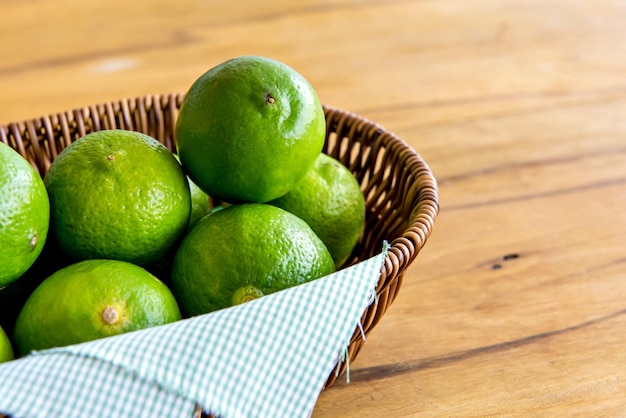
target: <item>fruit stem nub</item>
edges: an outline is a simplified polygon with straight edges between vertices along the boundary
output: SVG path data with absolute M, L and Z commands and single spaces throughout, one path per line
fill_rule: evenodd
M 38 242 L 38 234 L 34 234 L 31 239 L 29 243 L 31 249 L 34 249 L 36 246 Z
M 275 100 L 271 94 L 271 92 L 267 91 L 265 93 L 265 100 L 267 104 L 274 104 L 275 102 Z
M 110 325 L 112 325 L 118 322 L 119 318 L 119 314 L 115 307 L 113 306 L 108 306 L 103 310 L 102 315 L 103 321 Z
M 231 302 L 233 306 L 247 302 L 264 296 L 263 292 L 259 289 L 252 285 L 249 285 L 238 288 L 233 294 Z

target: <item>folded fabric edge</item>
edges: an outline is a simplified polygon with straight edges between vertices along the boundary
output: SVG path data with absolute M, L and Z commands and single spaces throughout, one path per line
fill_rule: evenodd
M 80 354 L 69 351 L 64 351 L 62 347 L 53 349 L 37 351 L 32 353 L 35 356 L 59 355 L 89 358 L 95 361 L 105 363 L 134 379 L 142 382 L 148 385 L 153 385 L 163 391 L 177 397 L 191 404 L 196 406 L 196 411 L 201 409 L 206 413 L 210 414 L 214 412 L 209 410 L 205 410 L 199 406 L 197 400 L 190 397 L 170 386 L 161 384 L 158 380 L 150 379 L 138 372 L 118 364 L 113 361 L 86 354 Z M 348 353 L 349 343 L 352 336 L 357 329 L 361 329 L 363 339 L 366 339 L 362 329 L 361 316 L 356 319 L 356 323 L 350 334 L 345 336 L 344 349 L 338 353 L 336 363 L 334 367 L 339 372 L 342 362 L 348 363 L 346 376 L 349 383 L 349 362 Z M 380 279 L 380 270 L 384 262 L 387 252 L 390 247 L 386 241 L 383 244 L 383 251 L 372 258 L 379 258 L 378 267 L 379 273 L 369 286 L 371 286 L 370 295 L 365 301 L 360 311 L 364 312 L 366 308 L 377 300 L 377 296 L 375 290 Z M 369 259 L 362 262 L 365 263 L 373 260 Z M 331 369 L 328 374 L 330 375 L 333 369 Z M 320 391 L 324 388 L 321 386 Z
M 195 417 L 198 410 L 197 402 L 189 397 L 175 393 L 157 382 L 146 379 L 139 374 L 120 366 L 93 357 L 73 355 L 69 353 L 58 352 L 45 356 L 36 356 L 19 359 L 10 367 L 0 371 L 3 381 L 16 380 L 18 390 L 11 386 L 0 398 L 0 417 L 13 418 L 33 418 L 53 416 L 80 417 L 85 413 L 87 406 L 92 416 L 136 416 L 148 411 L 149 415 L 162 414 L 172 417 L 186 418 Z M 76 374 L 82 371 L 89 372 L 76 380 Z M 142 402 L 127 402 L 138 395 Z M 118 403 L 119 398 L 127 400 Z M 86 386 L 87 381 L 92 382 Z
M 333 373 L 339 374 L 342 362 L 346 362 L 346 376 L 348 383 L 350 383 L 349 374 L 349 353 L 350 341 L 356 330 L 360 330 L 361 335 L 364 341 L 366 338 L 361 321 L 362 315 L 365 311 L 367 307 L 374 303 L 378 304 L 378 297 L 376 290 L 379 283 L 384 263 L 391 245 L 384 239 L 381 252 L 356 264 L 372 263 L 375 259 L 379 259 L 376 277 L 371 283 L 368 296 L 359 311 L 361 313 L 355 321 L 356 325 L 346 335 L 345 340 L 342 344 L 344 347 L 337 352 L 337 358 L 333 366 L 328 369 L 325 373 L 325 381 L 321 382 L 317 391 L 318 396 L 324 390 L 327 377 Z M 204 407 L 200 404 L 198 404 L 199 411 L 206 415 L 218 417 L 226 416 L 218 409 L 214 409 L 210 406 Z M 310 416 L 313 412 L 317 398 L 311 403 L 307 416 Z M 347 267 L 352 268 L 357 264 Z
M 350 359 L 349 354 L 350 340 L 355 331 L 359 329 L 362 340 L 366 342 L 366 337 L 361 320 L 361 318 L 359 318 L 353 331 L 348 338 L 344 348 L 338 355 L 337 363 L 334 368 L 335 370 L 335 377 L 338 377 L 341 370 L 341 365 L 345 362 L 346 366 L 345 375 L 346 379 L 346 383 L 350 384 Z M 380 272 L 376 281 L 376 282 L 370 291 L 370 295 L 366 303 L 361 311 L 364 312 L 373 302 L 377 307 L 378 303 L 378 296 L 375 290 L 380 279 Z M 391 246 L 385 239 L 383 242 L 382 251 L 375 257 L 379 257 L 384 261 Z M 382 261 L 380 267 L 382 270 Z M 362 262 L 368 261 L 366 260 Z

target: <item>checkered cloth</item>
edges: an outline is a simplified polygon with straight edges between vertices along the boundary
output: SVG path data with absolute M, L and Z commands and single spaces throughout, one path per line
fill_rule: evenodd
M 321 279 L 260 298 L 242 305 L 156 327 L 81 344 L 36 352 L 24 358 L 0 365 L 0 412 L 13 417 L 192 417 L 199 409 L 223 417 L 305 417 L 311 414 L 323 385 L 345 355 L 349 340 L 357 328 L 364 309 L 374 300 L 374 293 L 388 246 L 385 244 L 382 254 Z

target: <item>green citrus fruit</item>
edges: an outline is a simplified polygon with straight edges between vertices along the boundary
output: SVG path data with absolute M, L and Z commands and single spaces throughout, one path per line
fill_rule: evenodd
M 11 342 L 10 340 L 2 328 L 0 326 L 0 363 L 13 360 L 14 358 L 14 354 Z
M 93 259 L 102 258 L 122 260 L 145 266 L 155 262 L 163 257 L 185 231 L 188 223 L 191 207 L 189 185 L 180 165 L 172 153 L 155 139 L 141 133 L 122 130 L 106 130 L 88 134 L 65 148 L 51 165 L 44 178 L 51 202 L 51 228 L 54 237 L 65 252 L 76 259 Z
M 21 355 L 25 355 L 31 351 L 83 342 L 176 321 L 181 317 L 177 303 L 171 292 L 162 282 L 142 268 L 131 263 L 115 260 L 102 260 L 94 259 L 79 262 L 66 267 L 54 273 L 43 281 L 28 298 L 15 324 L 14 339 Z
M 189 180 L 189 184 L 191 197 L 191 211 L 188 229 L 189 230 L 203 217 L 212 211 L 211 210 L 210 197 L 196 185 L 193 181 Z
M 49 199 L 42 179 L 29 162 L 16 151 L 0 141 L 0 288 L 18 279 L 35 261 L 41 252 L 48 235 L 50 211 Z
M 211 212 L 212 208 L 210 197 L 189 178 L 187 178 L 189 184 L 191 200 L 191 210 L 188 227 L 187 228 L 188 231 L 204 216 Z M 179 160 L 179 156 L 175 153 L 175 157 Z
M 200 220 L 179 246 L 174 259 L 172 271 L 172 289 L 185 313 L 189 315 L 196 315 L 228 307 L 328 275 L 335 270 L 334 262 L 323 243 L 305 222 L 296 216 L 279 208 L 264 204 L 250 203 L 230 206 L 214 212 Z
M 293 190 L 284 196 L 269 203 L 295 214 L 306 221 L 326 245 L 335 262 L 337 267 L 341 266 L 348 258 L 356 245 L 364 227 L 365 219 L 365 201 L 359 183 L 348 169 L 336 159 L 322 153 L 303 179 Z
M 183 167 L 195 183 L 212 197 L 231 202 L 266 202 L 281 196 L 288 192 L 304 175 L 322 149 L 325 138 L 325 117 L 318 97 L 310 84 L 297 72 L 283 63 L 263 57 L 244 56 L 229 60 L 209 70 L 196 80 L 185 95 L 177 120 L 175 131 L 178 150 Z

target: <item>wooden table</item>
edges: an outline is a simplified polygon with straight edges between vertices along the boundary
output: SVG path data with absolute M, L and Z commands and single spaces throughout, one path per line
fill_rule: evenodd
M 225 59 L 244 54 L 264 55 L 286 62 L 307 77 L 325 103 L 366 116 L 402 137 L 426 159 L 440 182 L 441 211 L 429 242 L 406 274 L 401 292 L 352 365 L 349 385 L 342 378 L 321 395 L 312 417 L 409 416 L 624 416 L 626 410 L 626 4 L 620 0 L 384 0 L 314 0 L 253 2 L 246 0 L 37 1 L 0 1 L 0 124 L 131 96 L 184 91 L 202 72 Z

